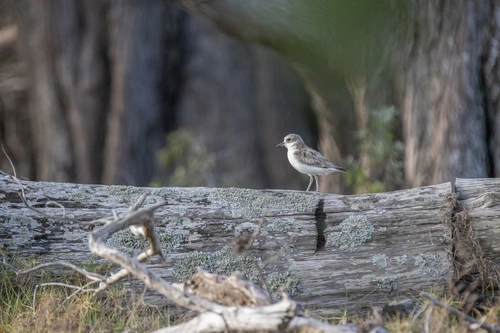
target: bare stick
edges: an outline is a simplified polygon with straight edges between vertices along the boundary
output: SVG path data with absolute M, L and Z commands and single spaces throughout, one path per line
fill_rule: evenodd
M 23 186 L 17 177 L 15 167 L 12 161 L 2 145 L 2 150 L 5 155 L 7 158 L 13 170 L 14 176 L 9 176 L 9 178 L 13 179 L 18 185 L 20 188 L 21 192 L 19 195 L 21 199 L 27 208 L 39 214 L 44 217 L 53 219 L 62 220 L 67 220 L 75 222 L 79 222 L 75 219 L 65 217 L 65 211 L 63 206 L 63 217 L 52 216 L 44 213 L 43 211 L 31 206 L 27 201 L 26 199 L 25 190 Z M 53 201 L 49 201 L 49 202 L 54 203 Z M 62 207 L 62 205 L 58 206 Z
M 412 319 L 410 323 L 410 330 L 411 332 L 411 328 L 415 323 L 417 319 L 427 308 L 430 304 L 430 302 L 429 301 L 425 301 L 427 302 L 423 305 L 421 307 L 418 312 L 417 312 L 414 314 Z
M 16 275 L 23 275 L 31 273 L 45 268 L 57 266 L 61 266 L 70 268 L 85 276 L 91 280 L 96 281 L 102 281 L 107 280 L 105 276 L 95 273 L 91 272 L 65 261 L 59 261 L 41 264 L 29 269 L 21 271 L 16 268 L 10 264 L 6 263 L 5 256 L 0 264 L 4 265 L 14 271 Z
M 478 325 L 489 332 L 500 332 L 500 327 L 483 323 L 452 307 L 451 306 L 441 302 L 437 299 L 426 292 L 421 292 L 420 295 L 428 299 L 435 305 L 453 314 L 462 319 L 474 324 Z
M 96 293 L 105 289 L 110 285 L 115 283 L 121 280 L 127 276 L 130 275 L 130 271 L 126 268 L 122 268 L 122 269 L 110 276 L 104 279 L 103 280 L 99 288 L 97 290 L 96 288 Z M 155 254 L 153 250 L 151 249 L 146 250 L 148 251 L 143 252 L 137 256 L 136 261 L 141 262 L 151 257 Z
M 58 308 L 58 309 L 62 307 L 63 304 L 77 294 L 77 293 L 82 292 L 93 292 L 96 290 L 94 289 L 86 289 L 91 285 L 96 283 L 99 281 L 92 281 L 79 288 L 78 289 L 67 297 L 61 304 Z
M 31 210 L 44 217 L 61 221 L 71 221 L 76 223 L 87 224 L 93 224 L 101 222 L 109 222 L 106 220 L 101 221 L 101 219 L 89 222 L 82 222 L 76 219 L 67 217 L 64 206 L 56 202 L 51 200 L 47 201 L 46 205 L 53 204 L 59 207 L 63 210 L 63 217 L 59 216 L 51 215 L 44 213 L 43 211 L 32 206 L 28 203 L 26 197 L 25 188 L 17 177 L 16 170 L 14 165 L 12 161 L 2 145 L 2 150 L 9 162 L 13 171 L 14 176 L 6 174 L 6 176 L 14 181 L 19 187 L 21 191 L 19 195 L 22 201 L 27 208 Z
M 35 286 L 33 301 L 33 312 L 35 312 L 36 304 L 36 299 L 38 291 L 40 287 L 51 286 L 59 286 L 72 289 L 77 289 L 77 292 L 83 291 L 86 292 L 93 291 L 91 290 L 83 290 L 84 287 L 80 287 L 73 285 L 63 283 L 53 282 L 48 282 L 50 283 L 45 283 L 39 284 Z M 95 281 L 94 281 L 90 283 L 95 283 Z M 58 310 L 60 307 L 59 305 Z M 76 293 L 71 294 L 72 295 Z

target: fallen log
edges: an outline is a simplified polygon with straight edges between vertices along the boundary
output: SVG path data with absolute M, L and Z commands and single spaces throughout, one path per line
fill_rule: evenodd
M 499 208 L 498 179 L 457 179 L 455 194 L 450 183 L 386 193 L 351 196 L 295 191 L 238 189 L 234 188 L 145 188 L 22 181 L 28 203 L 42 212 L 44 216 L 26 207 L 19 196 L 20 186 L 3 172 L 0 176 L 0 248 L 4 253 L 36 257 L 40 263 L 66 259 L 74 263 L 85 263 L 99 259 L 89 252 L 88 235 L 97 225 L 89 222 L 112 215 L 113 210 L 118 215 L 125 214 L 130 206 L 143 194 L 147 194 L 146 205 L 162 200 L 167 204 L 155 211 L 155 224 L 163 253 L 168 263 L 166 268 L 154 268 L 154 272 L 168 281 L 181 282 L 191 277 L 199 267 L 213 273 L 229 275 L 235 271 L 243 271 L 251 281 L 259 282 L 261 272 L 270 291 L 278 294 L 281 287 L 286 286 L 288 294 L 311 309 L 326 309 L 359 310 L 366 307 L 381 306 L 394 299 L 445 285 L 444 280 L 463 274 L 462 269 L 456 265 L 457 255 L 462 261 L 481 260 L 481 265 L 468 265 L 469 270 L 485 267 L 484 274 L 493 276 L 500 261 L 498 212 Z M 142 239 L 125 230 L 114 234 L 106 244 L 129 253 L 140 252 L 144 247 Z M 231 249 L 231 241 L 251 233 L 261 224 L 261 229 L 248 254 L 235 255 Z M 457 237 L 461 231 L 456 229 L 457 214 L 465 213 L 461 218 L 469 227 L 467 237 Z M 475 252 L 467 257 L 456 252 L 457 239 Z

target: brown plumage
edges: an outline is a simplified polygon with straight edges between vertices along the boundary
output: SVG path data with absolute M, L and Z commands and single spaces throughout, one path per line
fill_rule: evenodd
M 344 168 L 336 165 L 327 159 L 317 151 L 307 146 L 299 135 L 295 134 L 288 134 L 281 143 L 276 146 L 284 146 L 288 149 L 287 156 L 291 165 L 298 171 L 310 176 L 310 181 L 306 191 L 309 191 L 310 188 L 314 179 L 316 183 L 316 192 L 319 188 L 318 175 L 326 175 L 335 172 L 347 172 Z

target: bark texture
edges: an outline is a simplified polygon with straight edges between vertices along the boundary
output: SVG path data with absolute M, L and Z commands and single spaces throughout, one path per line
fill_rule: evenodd
M 451 180 L 457 177 L 486 177 L 493 174 L 490 170 L 488 119 L 485 102 L 492 91 L 485 88 L 482 67 L 487 43 L 492 39 L 487 33 L 491 23 L 491 2 L 464 1 L 451 3 L 445 1 L 429 2 L 422 1 L 415 3 L 410 13 L 411 33 L 414 37 L 407 46 L 410 51 L 404 73 L 402 102 L 404 135 L 406 143 L 406 177 L 408 187 Z
M 496 1 L 491 1 L 487 31 L 487 40 L 482 65 L 482 74 L 484 78 L 484 88 L 487 94 L 484 98 L 485 106 L 487 110 L 487 125 L 486 123 L 488 145 L 490 161 L 490 175 L 496 177 L 500 177 L 500 4 Z
M 110 49 L 111 73 L 110 114 L 107 120 L 109 128 L 106 134 L 106 140 L 103 182 L 107 184 L 122 184 L 145 185 L 149 182 L 157 166 L 156 153 L 164 144 L 166 127 L 166 115 L 173 110 L 166 108 L 165 82 L 164 77 L 169 74 L 166 68 L 165 45 L 169 32 L 164 23 L 175 18 L 168 10 L 167 2 L 158 0 L 145 2 L 139 1 L 112 1 L 110 11 Z
M 495 193 L 498 180 L 457 180 L 458 201 L 449 183 L 416 189 L 360 196 L 345 196 L 289 191 L 264 191 L 229 188 L 146 188 L 50 183 L 24 182 L 27 201 L 49 216 L 43 216 L 27 208 L 18 197 L 19 185 L 3 174 L 0 180 L 0 246 L 8 253 L 19 255 L 34 255 L 42 262 L 67 258 L 82 263 L 95 259 L 88 252 L 88 235 L 95 227 L 89 221 L 110 216 L 113 208 L 119 216 L 126 213 L 139 196 L 147 194 L 146 205 L 162 199 L 168 204 L 156 211 L 154 221 L 162 250 L 168 261 L 168 268 L 154 269 L 156 274 L 170 281 L 184 281 L 196 272 L 198 266 L 215 273 L 229 275 L 236 270 L 244 272 L 249 279 L 257 282 L 261 271 L 271 293 L 277 292 L 281 286 L 288 284 L 287 292 L 312 308 L 360 310 L 363 306 L 384 305 L 387 299 L 410 294 L 415 290 L 425 290 L 432 286 L 444 286 L 443 280 L 465 274 L 476 274 L 483 264 L 487 275 L 494 276 L 500 261 L 500 249 L 497 245 L 498 226 L 493 222 L 500 203 Z M 124 230 L 116 234 L 107 241 L 109 246 L 128 252 L 140 252 L 145 247 L 141 239 Z M 248 237 L 262 221 L 262 228 L 250 252 L 254 259 L 246 255 L 234 255 L 230 244 L 236 237 Z M 456 237 L 463 231 L 454 222 L 459 209 L 470 212 L 467 222 L 472 228 L 465 238 Z M 457 258 L 452 250 L 458 248 L 457 241 L 476 241 L 460 244 L 474 250 L 474 256 Z M 482 264 L 470 265 L 466 272 L 453 263 L 458 259 Z M 47 203 L 54 200 L 65 207 L 64 216 L 61 208 Z

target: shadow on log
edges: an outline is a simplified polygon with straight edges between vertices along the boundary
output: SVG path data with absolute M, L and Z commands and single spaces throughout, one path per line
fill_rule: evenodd
M 287 293 L 310 309 L 337 309 L 356 311 L 375 306 L 381 306 L 398 297 L 406 297 L 431 288 L 444 288 L 445 280 L 465 274 L 482 274 L 483 281 L 493 281 L 500 261 L 499 224 L 495 222 L 500 210 L 499 179 L 457 179 L 454 194 L 450 183 L 387 193 L 350 196 L 294 191 L 237 189 L 233 188 L 145 188 L 22 181 L 28 202 L 49 216 L 66 216 L 62 219 L 44 217 L 27 208 L 19 197 L 19 185 L 3 172 L 0 176 L 0 247 L 4 253 L 36 257 L 39 262 L 67 259 L 75 263 L 84 263 L 99 258 L 89 252 L 88 236 L 95 226 L 84 223 L 110 216 L 114 210 L 118 216 L 128 213 L 130 207 L 142 194 L 147 194 L 146 206 L 160 200 L 167 203 L 155 211 L 155 225 L 161 249 L 167 260 L 167 267 L 152 269 L 157 275 L 171 282 L 181 282 L 191 278 L 199 267 L 211 273 L 230 275 L 235 271 L 243 272 L 249 280 L 257 282 L 261 271 L 271 293 L 278 293 L 285 284 Z M 144 249 L 144 241 L 123 229 L 107 240 L 107 245 L 129 253 L 138 253 Z M 235 237 L 253 232 L 262 220 L 262 227 L 249 253 L 234 255 L 230 243 Z M 462 231 L 455 228 L 457 214 L 465 214 L 466 225 L 470 226 L 467 237 L 457 237 Z M 458 240 L 475 251 L 467 256 L 457 252 Z M 456 266 L 457 261 L 467 262 L 480 260 L 481 264 Z M 64 211 L 59 207 L 47 202 L 56 202 L 64 206 Z

